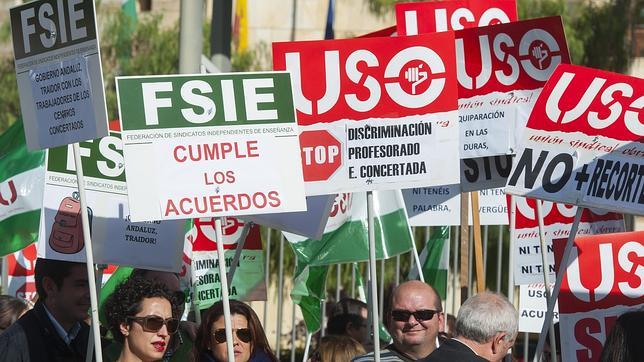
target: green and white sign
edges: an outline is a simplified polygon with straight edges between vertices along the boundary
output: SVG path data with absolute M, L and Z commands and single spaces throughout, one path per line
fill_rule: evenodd
M 119 132 L 110 132 L 109 136 L 99 139 L 80 143 L 94 258 L 96 263 L 176 272 L 180 270 L 184 233 L 184 221 L 151 221 L 134 223 L 130 221 L 121 137 Z M 80 204 L 78 198 L 76 173 L 72 147 L 68 145 L 48 150 L 45 178 L 45 184 L 38 255 L 46 258 L 85 262 L 84 239 L 80 216 Z
M 261 72 L 208 75 L 194 75 L 127 77 L 117 77 L 117 89 L 122 128 L 126 172 L 128 183 L 131 217 L 134 221 L 197 218 L 212 216 L 229 216 L 302 211 L 306 209 L 300 152 L 290 76 L 287 72 Z
M 29 150 L 49 148 L 102 137 L 107 135 L 107 116 L 96 23 L 94 1 L 90 0 L 41 0 L 14 7 L 10 11 L 16 74 L 27 143 Z

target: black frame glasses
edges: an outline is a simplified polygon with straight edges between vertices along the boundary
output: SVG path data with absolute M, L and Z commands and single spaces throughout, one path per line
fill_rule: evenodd
M 131 316 L 126 318 L 127 320 L 131 320 L 136 322 L 140 324 L 144 331 L 156 333 L 165 325 L 169 334 L 175 334 L 178 330 L 180 322 L 178 318 L 171 318 L 163 319 L 162 317 L 154 315 L 149 315 L 143 317 Z
M 412 314 L 417 321 L 424 321 L 431 320 L 435 314 L 439 314 L 441 312 L 436 310 L 425 309 L 414 311 L 396 309 L 391 311 L 391 316 L 394 321 L 403 322 L 407 322 Z
M 252 334 L 249 328 L 241 328 L 237 329 L 233 329 L 233 332 L 236 333 L 238 339 L 245 343 L 249 343 L 252 339 Z M 226 334 L 225 329 L 215 329 L 212 334 L 216 342 L 220 344 L 226 342 Z

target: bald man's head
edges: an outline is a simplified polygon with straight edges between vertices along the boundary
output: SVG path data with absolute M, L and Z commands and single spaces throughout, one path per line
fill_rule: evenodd
M 435 343 L 437 336 L 443 325 L 443 318 L 440 297 L 434 288 L 425 283 L 415 280 L 400 284 L 392 293 L 391 308 L 387 316 L 388 326 L 396 347 L 403 352 L 415 358 L 423 358 L 430 354 L 435 348 Z

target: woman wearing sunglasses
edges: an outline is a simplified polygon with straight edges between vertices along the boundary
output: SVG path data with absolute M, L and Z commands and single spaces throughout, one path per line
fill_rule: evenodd
M 105 303 L 105 311 L 109 327 L 115 340 L 124 344 L 121 353 L 117 361 L 121 362 L 140 361 L 156 361 L 162 359 L 167 347 L 171 335 L 177 332 L 179 324 L 179 320 L 175 318 L 177 308 L 173 304 L 173 296 L 163 284 L 140 278 L 130 278 L 123 283 L 117 286 L 114 292 Z
M 278 362 L 270 348 L 266 337 L 256 314 L 249 306 L 242 302 L 230 299 L 230 308 L 233 336 L 233 348 L 236 362 Z M 204 362 L 224 362 L 228 361 L 223 305 L 221 301 L 211 306 L 206 312 L 196 337 L 194 353 L 195 361 Z

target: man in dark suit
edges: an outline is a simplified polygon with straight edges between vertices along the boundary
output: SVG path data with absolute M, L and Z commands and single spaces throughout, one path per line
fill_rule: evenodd
M 90 298 L 86 265 L 82 263 L 75 263 L 40 258 L 36 260 L 35 272 L 35 283 L 39 298 L 33 309 L 26 313 L 0 336 L 0 361 L 23 362 L 81 362 L 85 362 L 89 332 L 89 326 L 83 321 L 87 318 L 90 307 Z
M 456 361 L 471 362 L 487 361 L 498 362 L 503 360 L 514 343 L 518 332 L 518 313 L 512 304 L 501 294 L 489 292 L 484 292 L 471 297 L 460 307 L 456 321 L 456 337 L 446 341 L 423 361 L 430 362 L 452 362 Z

